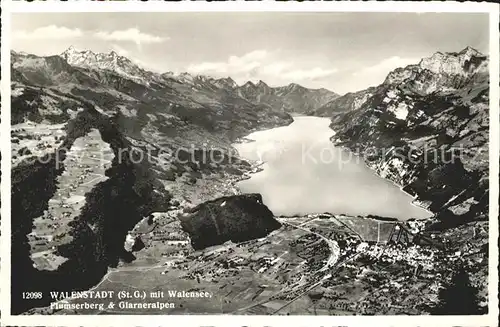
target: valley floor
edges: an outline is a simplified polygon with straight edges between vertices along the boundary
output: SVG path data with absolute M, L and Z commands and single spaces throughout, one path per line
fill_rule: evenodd
M 465 296 L 451 294 L 458 300 L 479 301 L 480 309 L 488 309 L 488 162 L 489 90 L 487 70 L 488 58 L 469 47 L 458 53 L 439 53 L 414 65 L 391 72 L 380 86 L 338 97 L 325 89 L 309 90 L 292 83 L 285 87 L 271 88 L 263 82 L 239 86 L 231 79 L 216 79 L 190 75 L 168 76 L 147 72 L 121 57 L 133 74 L 98 67 L 79 67 L 73 58 L 94 53 L 71 48 L 60 56 L 41 57 L 12 51 L 12 225 L 12 309 L 15 314 L 175 314 L 358 315 L 415 315 L 432 313 L 432 306 L 441 302 L 442 291 L 454 286 L 457 271 L 463 270 L 472 287 Z M 388 149 L 369 156 L 364 160 L 380 177 L 386 190 L 387 180 L 406 187 L 402 190 L 389 183 L 394 192 L 385 193 L 367 182 L 373 171 L 354 184 L 351 176 L 361 176 L 355 165 L 335 175 L 329 169 L 315 170 L 301 165 L 290 171 L 291 157 L 276 164 L 281 181 L 261 180 L 264 185 L 279 186 L 271 191 L 288 211 L 278 211 L 261 189 L 245 189 L 240 182 L 261 169 L 239 158 L 231 147 L 235 139 L 258 129 L 292 125 L 291 109 L 309 112 L 327 117 L 309 131 L 299 124 L 289 135 L 297 145 L 306 139 L 333 151 L 334 143 L 367 155 L 369 148 Z M 54 290 L 83 292 L 114 291 L 114 298 L 69 298 L 53 300 L 44 296 Z M 413 214 L 412 197 L 437 216 Z M 449 145 L 444 157 L 435 155 L 427 161 L 428 152 L 443 145 Z M 291 217 L 273 215 L 327 211 L 348 214 L 313 214 Z M 333 201 L 343 202 L 347 198 L 354 199 L 350 208 L 332 207 Z M 42 299 L 24 299 L 25 291 L 41 291 Z M 117 62 L 115 52 L 98 57 Z M 455 147 L 463 150 L 458 161 L 445 159 L 455 157 Z M 408 160 L 396 157 L 398 148 L 403 149 Z M 103 305 L 90 308 L 76 306 L 88 303 Z M 147 156 L 134 162 L 136 152 Z M 300 153 L 283 147 L 290 156 Z M 319 182 L 308 188 L 304 185 L 312 180 Z M 329 206 L 317 206 L 319 197 Z M 398 217 L 405 221 L 395 221 L 383 217 Z M 248 194 L 241 196 L 237 184 Z M 314 100 L 307 104 L 296 99 L 308 99 Z M 175 158 L 162 154 L 175 153 Z
M 472 281 L 480 287 L 487 278 L 487 258 L 482 250 L 488 235 L 487 222 L 470 223 L 464 228 L 449 231 L 445 237 L 452 243 L 461 247 L 461 252 L 440 250 L 432 246 L 404 245 L 391 242 L 397 222 L 376 220 L 363 217 L 324 214 L 299 217 L 277 217 L 283 226 L 264 238 L 236 244 L 231 242 L 197 251 L 192 249 L 188 235 L 181 228 L 178 216 L 194 205 L 178 201 L 178 205 L 169 211 L 155 213 L 142 221 L 128 234 L 135 238 L 140 238 L 145 247 L 133 253 L 137 259 L 130 263 L 122 263 L 116 268 L 112 268 L 91 291 L 107 291 L 148 292 L 145 299 L 131 299 L 129 303 L 154 303 L 158 301 L 171 305 L 162 310 L 155 308 L 120 308 L 121 299 L 115 298 L 114 308 L 83 310 L 44 308 L 33 309 L 28 313 L 63 314 L 252 314 L 301 314 L 324 315 L 387 314 L 426 314 L 429 305 L 438 301 L 439 290 L 449 279 L 456 266 L 465 262 L 479 271 L 478 280 Z M 196 183 L 204 183 L 204 193 L 199 195 L 198 202 L 238 193 L 236 183 L 261 169 L 255 165 L 238 176 L 228 175 L 224 178 L 204 179 Z M 206 291 L 210 298 L 171 298 L 167 295 L 159 299 L 149 296 L 156 291 Z M 57 305 L 84 303 L 85 299 L 59 301 Z M 486 304 L 486 290 L 481 293 Z M 101 299 L 102 303 L 109 303 L 109 299 Z M 170 185 L 181 189 L 182 185 Z
M 485 223 L 471 223 L 464 229 L 449 232 L 448 238 L 454 243 L 468 242 L 469 248 L 461 253 L 446 253 L 431 247 L 395 244 L 389 242 L 395 222 L 379 222 L 371 219 L 338 215 L 313 215 L 291 218 L 278 218 L 283 226 L 264 238 L 236 244 L 230 242 L 198 251 L 192 249 L 176 218 L 182 209 L 155 214 L 152 224 L 142 222 L 135 235 L 140 235 L 146 247 L 135 253 L 137 260 L 112 269 L 92 291 L 147 291 L 146 299 L 131 299 L 131 303 L 156 302 L 149 294 L 156 291 L 207 291 L 210 298 L 171 298 L 167 295 L 158 301 L 173 304 L 167 309 L 132 309 L 120 308 L 120 300 L 116 299 L 114 309 L 92 310 L 60 310 L 41 309 L 45 313 L 68 314 L 220 314 L 300 314 L 323 315 L 386 314 L 425 314 L 427 305 L 437 302 L 439 289 L 449 278 L 458 263 L 463 260 L 478 267 L 487 267 L 487 259 L 480 249 L 488 232 Z M 87 300 L 79 299 L 65 302 L 82 303 Z M 109 299 L 103 299 L 101 303 L 108 303 Z

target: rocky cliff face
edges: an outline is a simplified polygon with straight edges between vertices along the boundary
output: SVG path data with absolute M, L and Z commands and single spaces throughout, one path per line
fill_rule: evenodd
M 17 153 L 16 159 L 21 159 L 12 169 L 12 276 L 13 294 L 21 294 L 23 289 L 44 291 L 88 288 L 101 278 L 109 266 L 116 265 L 119 259 L 126 259 L 122 237 L 139 219 L 155 210 L 166 210 L 171 197 L 160 182 L 157 175 L 147 162 L 134 163 L 130 156 L 121 156 L 120 152 L 132 150 L 132 146 L 118 130 L 117 125 L 107 117 L 99 113 L 88 103 L 80 102 L 80 112 L 64 126 L 65 135 L 62 142 L 51 147 L 45 147 L 43 152 Z M 97 130 L 114 154 L 114 159 L 105 173 L 106 179 L 99 183 L 91 183 L 98 177 L 97 168 L 84 161 L 67 160 L 78 139 L 89 134 L 92 128 Z M 16 297 L 13 301 L 13 312 L 23 311 L 31 307 L 48 303 L 49 297 L 45 295 L 43 300 L 29 302 Z M 17 143 L 27 150 L 33 140 L 23 138 L 26 134 L 15 132 Z M 52 135 L 32 133 L 32 137 L 41 139 L 38 145 L 48 146 Z M 33 129 L 38 127 L 42 130 L 42 124 L 32 124 Z M 89 170 L 94 177 L 86 180 Z M 54 201 L 62 201 L 54 206 L 50 204 Z M 77 189 L 86 190 L 80 194 Z M 40 260 L 42 254 L 47 260 Z M 20 280 L 19 275 L 27 276 Z M 83 193 L 82 200 L 77 197 Z
M 181 223 L 185 231 L 189 233 L 192 246 L 196 249 L 202 249 L 206 247 L 221 244 L 230 240 L 234 242 L 241 242 L 266 236 L 272 231 L 279 228 L 282 225 L 273 217 L 273 213 L 264 205 L 260 194 L 246 194 L 219 198 L 215 200 L 205 202 L 190 210 L 190 212 L 181 218 Z
M 349 105 L 342 111 L 332 112 L 331 128 L 337 132 L 331 140 L 360 154 L 369 166 L 381 176 L 389 179 L 402 186 L 405 191 L 415 196 L 416 204 L 426 207 L 435 213 L 435 217 L 423 222 L 426 226 L 414 241 L 418 244 L 428 244 L 424 236 L 434 236 L 440 243 L 444 254 L 448 257 L 458 254 L 461 260 L 460 269 L 467 269 L 470 279 L 483 297 L 488 298 L 488 260 L 470 259 L 472 254 L 487 258 L 489 195 L 489 157 L 488 153 L 489 129 L 489 90 L 488 57 L 471 48 L 467 48 L 457 53 L 437 53 L 430 57 L 422 59 L 418 64 L 396 69 L 390 73 L 382 84 L 373 88 L 353 94 L 351 98 L 367 95 L 363 102 L 355 106 Z M 467 234 L 470 228 L 476 228 L 487 232 Z M 329 108 L 343 105 L 338 98 Z
M 370 88 L 356 92 L 350 92 L 336 98 L 330 101 L 318 108 L 308 112 L 308 115 L 312 115 L 324 117 L 331 117 L 335 113 L 354 110 L 358 109 L 366 102 L 368 98 L 372 96 L 375 90 L 375 87 L 370 87 Z
M 166 212 L 174 202 L 194 205 L 215 197 L 232 194 L 226 180 L 238 178 L 250 165 L 235 157 L 230 145 L 235 139 L 257 129 L 289 124 L 293 120 L 288 114 L 276 112 L 268 106 L 254 104 L 213 84 L 213 80 L 200 77 L 162 75 L 148 72 L 136 66 L 129 60 L 114 53 L 100 54 L 70 49 L 60 56 L 41 57 L 12 52 L 12 240 L 13 312 L 18 313 L 36 306 L 47 305 L 50 300 L 49 291 L 87 289 L 98 282 L 110 267 L 134 258 L 124 247 L 127 233 L 141 220 L 153 212 Z M 22 291 L 45 291 L 44 300 L 27 301 L 20 298 Z
M 338 97 L 338 94 L 326 89 L 309 89 L 294 83 L 280 87 L 271 87 L 261 80 L 257 83 L 248 82 L 240 87 L 231 77 L 223 78 L 215 78 L 208 76 L 185 73 L 176 74 L 169 72 L 162 74 L 156 74 L 145 70 L 139 67 L 127 58 L 119 55 L 115 51 L 107 54 L 93 52 L 89 50 L 79 51 L 71 47 L 60 55 L 72 66 L 94 71 L 108 71 L 139 84 L 149 87 L 160 86 L 165 83 L 182 84 L 181 91 L 190 93 L 194 88 L 218 94 L 225 97 L 223 103 L 231 98 L 240 100 L 244 99 L 260 107 L 271 108 L 277 112 L 285 112 L 304 113 L 315 109 Z
M 457 53 L 437 53 L 430 57 L 422 59 L 420 63 L 392 71 L 380 86 L 356 93 L 359 99 L 361 94 L 367 98 L 356 106 L 349 105 L 344 112 L 334 112 L 331 126 L 336 132 L 333 141 L 364 155 L 367 163 L 383 177 L 388 178 L 400 185 L 409 193 L 416 196 L 416 201 L 436 213 L 439 220 L 444 224 L 458 224 L 475 219 L 487 219 L 488 207 L 488 149 L 489 107 L 488 58 L 474 49 L 467 48 Z
M 256 84 L 249 81 L 240 87 L 234 89 L 237 94 L 253 103 L 260 104 L 265 104 L 271 106 L 274 110 L 282 112 L 305 113 L 315 110 L 332 100 L 339 97 L 339 95 L 326 89 L 309 89 L 297 84 L 293 83 L 286 86 L 278 87 L 271 87 L 261 80 Z
M 280 226 L 258 194 L 235 196 L 227 181 L 238 178 L 249 170 L 249 164 L 235 157 L 230 145 L 235 139 L 257 129 L 289 124 L 292 120 L 287 111 L 314 111 L 321 116 L 332 115 L 333 141 L 363 155 L 367 163 L 382 176 L 392 180 L 417 197 L 417 202 L 436 213 L 434 228 L 459 227 L 451 230 L 460 235 L 460 223 L 488 218 L 488 58 L 469 47 L 458 53 L 437 54 L 416 64 L 392 71 L 381 85 L 339 97 L 326 90 L 308 90 L 296 84 L 273 89 L 263 82 L 239 86 L 230 78 L 218 79 L 187 74 L 156 74 L 142 69 L 129 60 L 114 53 L 102 54 L 70 49 L 60 56 L 42 57 L 12 52 L 12 275 L 13 313 L 19 313 L 36 306 L 47 305 L 50 298 L 46 293 L 41 301 L 27 301 L 20 298 L 22 291 L 84 290 L 96 284 L 111 266 L 133 259 L 134 245 L 126 237 L 136 224 L 155 212 L 170 213 L 175 220 L 182 207 L 194 207 L 181 219 L 182 226 L 190 235 L 192 246 L 199 249 L 231 240 L 237 242 L 265 236 Z

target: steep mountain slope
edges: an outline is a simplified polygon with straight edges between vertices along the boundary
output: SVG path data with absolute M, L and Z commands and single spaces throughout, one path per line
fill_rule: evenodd
M 309 89 L 294 83 L 280 87 L 271 87 L 261 80 L 256 85 L 250 81 L 235 89 L 238 95 L 254 103 L 265 104 L 269 105 L 273 108 L 278 111 L 300 113 L 305 113 L 309 111 L 314 110 L 320 107 L 339 96 L 339 95 L 324 88 L 318 89 Z
M 274 219 L 273 214 L 262 202 L 262 196 L 259 194 L 246 194 L 229 197 L 222 197 L 212 201 L 205 202 L 190 210 L 191 211 L 180 219 L 185 231 L 190 234 L 192 244 L 195 249 L 202 249 L 206 247 L 224 243 L 229 240 L 236 242 L 246 241 L 266 236 L 270 232 L 278 228 L 282 225 Z M 251 228 L 240 229 L 243 221 L 245 226 L 251 226 Z
M 332 141 L 362 155 L 368 165 L 380 175 L 402 186 L 405 191 L 415 196 L 415 203 L 428 208 L 437 215 L 427 226 L 427 231 L 442 231 L 439 235 L 451 249 L 470 249 L 470 253 L 487 251 L 483 245 L 489 241 L 483 236 L 480 241 L 469 243 L 456 243 L 452 240 L 465 231 L 465 223 L 477 224 L 487 229 L 488 212 L 489 174 L 488 170 L 489 90 L 488 57 L 471 48 L 467 48 L 457 53 L 437 53 L 430 57 L 422 59 L 419 64 L 393 70 L 381 85 L 355 94 L 350 97 L 366 96 L 365 101 L 354 106 L 349 104 L 340 111 L 333 112 L 331 127 L 336 133 Z M 471 272 L 478 286 L 486 287 L 487 263 L 474 265 Z M 330 108 L 343 105 L 340 98 L 329 104 Z
M 89 50 L 83 51 L 79 51 L 71 46 L 60 55 L 69 65 L 96 70 L 107 70 L 112 71 L 126 78 L 128 78 L 140 83 L 148 84 L 156 79 L 159 81 L 161 80 L 156 74 L 149 72 L 139 67 L 126 57 L 120 56 L 115 52 L 113 51 L 108 54 L 102 53 L 95 53 Z
M 185 75 L 155 74 L 139 68 L 129 60 L 114 53 L 100 54 L 70 48 L 60 56 L 41 57 L 12 52 L 12 204 L 13 312 L 18 313 L 35 306 L 47 305 L 50 298 L 47 293 L 42 300 L 28 301 L 20 298 L 22 291 L 34 290 L 46 292 L 57 290 L 87 289 L 99 281 L 110 266 L 116 266 L 119 261 L 130 261 L 135 257 L 123 247 L 126 235 L 142 219 L 155 212 L 165 212 L 179 206 L 189 207 L 219 196 L 234 194 L 231 184 L 250 168 L 249 164 L 235 157 L 231 144 L 236 139 L 256 129 L 289 124 L 293 120 L 288 114 L 276 112 L 266 105 L 256 105 L 211 83 L 214 79 Z
M 453 268 L 449 261 L 468 261 L 475 285 L 487 286 L 487 258 L 488 166 L 488 58 L 470 48 L 458 53 L 436 54 L 418 64 L 394 70 L 381 85 L 331 100 L 329 91 L 321 90 L 314 97 L 311 91 L 294 84 L 279 88 L 250 83 L 240 87 L 231 79 L 168 73 L 156 74 L 142 69 L 129 60 L 114 53 L 102 54 L 69 49 L 60 56 L 42 57 L 12 52 L 12 276 L 13 312 L 17 313 L 50 303 L 49 291 L 85 290 L 102 281 L 99 289 L 105 289 L 122 278 L 103 280 L 109 268 L 125 263 L 147 262 L 148 270 L 125 269 L 117 274 L 131 283 L 154 289 L 163 285 L 161 277 L 172 257 L 180 258 L 178 266 L 163 277 L 180 280 L 178 271 L 185 272 L 181 285 L 209 285 L 219 291 L 224 284 L 236 284 L 244 288 L 223 292 L 241 294 L 251 287 L 240 281 L 247 279 L 258 285 L 260 294 L 262 284 L 277 284 L 278 293 L 289 280 L 303 288 L 290 287 L 289 294 L 292 298 L 320 280 L 331 304 L 342 303 L 335 294 L 342 283 L 349 295 L 361 279 L 376 276 L 388 280 L 367 292 L 374 309 L 387 306 L 378 292 L 386 288 L 399 297 L 391 303 L 405 305 L 424 313 L 415 305 L 430 301 L 425 294 L 413 302 L 414 288 L 428 289 L 430 284 L 415 283 L 415 271 L 421 268 L 415 253 L 428 252 L 432 268 L 426 272 L 439 272 L 440 276 L 421 277 L 439 284 Z M 245 177 L 251 168 L 250 164 L 236 157 L 230 145 L 236 139 L 256 129 L 289 124 L 292 118 L 285 111 L 307 108 L 325 116 L 331 114 L 335 142 L 363 155 L 367 163 L 381 175 L 392 180 L 417 197 L 416 202 L 436 212 L 436 219 L 415 223 L 419 228 L 413 242 L 418 243 L 431 233 L 446 248 L 395 245 L 390 247 L 373 246 L 374 251 L 351 261 L 359 270 L 351 265 L 328 267 L 331 240 L 337 239 L 346 256 L 358 251 L 360 243 L 341 231 L 348 227 L 329 220 L 329 214 L 313 222 L 311 217 L 302 217 L 314 227 L 293 228 L 286 219 L 275 221 L 259 195 L 235 195 L 234 182 Z M 240 275 L 234 263 L 219 257 L 229 250 L 237 254 L 240 244 L 189 254 L 188 247 L 203 248 L 229 240 L 244 241 L 249 236 L 262 238 L 281 224 L 287 236 L 249 242 L 248 258 L 257 261 Z M 260 270 L 270 252 L 279 260 L 281 253 L 267 250 L 275 246 L 286 252 L 285 258 L 304 251 L 309 253 L 290 266 L 288 260 L 282 269 Z M 349 222 L 376 235 L 378 222 L 358 217 L 342 217 Z M 29 301 L 21 298 L 22 291 L 44 291 L 44 299 Z M 406 276 L 395 292 L 394 276 Z M 324 274 L 306 274 L 317 265 Z M 400 265 L 394 257 L 414 262 L 410 265 Z M 218 313 L 223 302 L 230 306 L 232 301 L 215 301 Z M 250 298 L 252 309 L 259 298 Z M 382 248 L 388 261 L 380 260 Z M 202 275 L 215 281 L 199 281 Z M 293 243 L 305 249 L 296 251 Z M 140 255 L 133 252 L 144 247 Z
M 91 70 L 111 71 L 134 82 L 148 86 L 161 85 L 167 81 L 180 83 L 192 88 L 202 89 L 234 97 L 239 97 L 247 100 L 254 104 L 258 104 L 270 106 L 276 111 L 283 112 L 292 112 L 303 113 L 318 108 L 339 96 L 337 94 L 326 89 L 309 89 L 294 83 L 280 87 L 271 87 L 261 80 L 256 84 L 248 82 L 240 86 L 230 77 L 217 79 L 212 77 L 200 75 L 195 76 L 188 73 L 176 74 L 169 72 L 160 75 L 145 70 L 139 67 L 126 57 L 120 56 L 114 51 L 108 54 L 96 53 L 89 50 L 79 51 L 71 47 L 61 54 L 61 55 L 70 65 Z
M 431 57 L 422 59 L 420 63 L 402 68 L 398 68 L 389 73 L 382 85 L 399 85 L 404 82 L 407 90 L 413 93 L 423 95 L 432 93 L 437 91 L 441 92 L 454 90 L 462 87 L 474 78 L 477 69 L 487 72 L 487 68 L 484 63 L 485 56 L 471 47 L 467 47 L 460 52 L 451 54 L 437 52 Z M 380 88 L 375 86 L 355 92 L 351 92 L 336 98 L 320 107 L 310 112 L 310 114 L 327 117 L 339 111 L 349 111 L 358 109 L 362 105 Z M 483 78 L 480 73 L 477 78 Z
M 371 147 L 377 150 L 369 160 L 380 174 L 393 180 L 426 203 L 432 211 L 440 213 L 440 217 L 458 216 L 471 218 L 487 213 L 488 147 L 488 58 L 469 47 L 458 53 L 436 53 L 432 57 L 423 59 L 419 64 L 397 69 L 390 73 L 381 85 L 371 90 L 365 102 L 345 113 L 333 114 L 332 127 L 336 132 L 335 141 L 365 151 Z
M 368 98 L 372 96 L 374 91 L 375 91 L 375 87 L 370 87 L 370 88 L 356 92 L 350 92 L 338 97 L 319 107 L 309 112 L 308 111 L 308 115 L 312 115 L 324 117 L 329 117 L 333 114 L 338 112 L 355 110 L 359 108 Z

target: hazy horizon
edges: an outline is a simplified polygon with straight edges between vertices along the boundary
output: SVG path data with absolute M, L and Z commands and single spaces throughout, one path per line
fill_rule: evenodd
M 38 55 L 58 55 L 72 45 L 77 49 L 108 53 L 113 51 L 130 59 L 144 69 L 160 73 L 171 71 L 175 73 L 187 72 L 192 74 L 212 76 L 216 78 L 231 77 L 240 85 L 248 81 L 256 82 L 260 79 L 272 87 L 296 83 L 309 88 L 325 88 L 340 94 L 357 91 L 380 84 L 391 70 L 420 62 L 421 57 L 427 57 L 438 51 L 445 52 L 457 52 L 469 45 L 487 55 L 489 40 L 488 14 L 463 13 L 334 13 L 323 12 L 313 13 L 234 13 L 17 13 L 12 15 L 12 49 Z

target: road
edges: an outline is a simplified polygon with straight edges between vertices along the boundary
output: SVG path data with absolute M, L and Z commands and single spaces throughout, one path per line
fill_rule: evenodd
M 306 228 L 302 227 L 304 224 L 297 225 L 288 223 L 288 222 L 281 221 L 282 223 L 307 231 L 316 235 L 320 237 L 327 242 L 331 250 L 331 254 L 325 265 L 320 269 L 316 273 L 323 271 L 330 268 L 337 268 L 347 262 L 353 260 L 361 253 L 356 253 L 340 262 L 338 260 L 340 253 L 340 249 L 336 242 L 318 233 L 312 231 Z M 329 271 L 331 272 L 322 277 L 322 279 L 308 287 L 308 288 L 279 308 L 272 313 L 273 315 L 277 313 L 291 304 L 303 296 L 307 294 L 312 290 L 323 283 L 327 280 L 333 277 L 335 271 Z M 315 219 L 313 219 L 306 222 L 307 223 Z
M 325 264 L 322 268 L 317 271 L 321 272 L 326 270 L 337 262 L 338 259 L 340 254 L 340 249 L 336 241 L 334 241 L 328 238 L 323 235 L 316 232 L 310 230 L 310 229 L 303 227 L 303 224 L 298 225 L 290 223 L 286 221 L 282 220 L 279 221 L 283 224 L 285 224 L 300 229 L 312 234 L 316 235 L 325 241 L 328 245 L 330 249 L 330 255 Z M 310 220 L 305 223 L 308 223 L 314 219 Z
M 324 276 L 321 280 L 317 282 L 312 285 L 281 307 L 272 313 L 272 315 L 276 314 L 277 313 L 309 292 L 327 280 L 334 276 L 334 271 L 331 271 L 330 273 Z M 355 254 L 347 258 L 340 262 L 336 262 L 334 265 L 334 269 L 339 267 L 343 264 L 356 258 L 360 253 L 355 253 Z
M 279 219 L 280 223 L 296 228 L 303 230 L 309 233 L 315 234 L 327 243 L 330 249 L 330 255 L 327 261 L 323 267 L 319 269 L 313 274 L 311 276 L 324 271 L 328 269 L 336 263 L 339 257 L 340 253 L 340 249 L 336 242 L 318 233 L 314 232 L 307 228 L 302 226 L 318 218 L 314 218 L 304 222 L 299 225 L 293 224 L 288 222 L 287 219 Z M 251 305 L 237 310 L 233 312 L 233 314 L 238 312 L 245 311 L 257 306 L 264 304 L 273 300 L 279 295 L 286 293 L 289 289 L 285 287 L 279 292 L 274 294 L 268 298 L 260 301 Z M 293 302 L 314 288 L 318 286 L 326 280 L 332 277 L 332 274 L 327 274 L 319 281 L 315 283 L 304 291 L 299 295 L 274 312 L 273 314 L 279 311 Z

